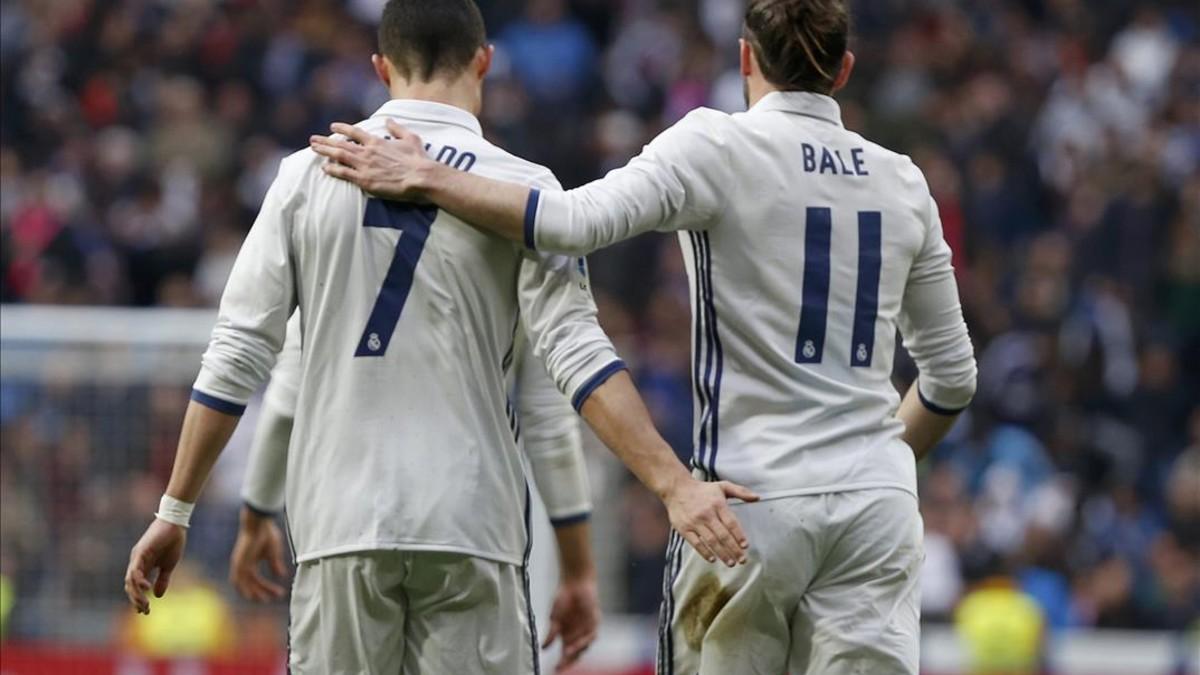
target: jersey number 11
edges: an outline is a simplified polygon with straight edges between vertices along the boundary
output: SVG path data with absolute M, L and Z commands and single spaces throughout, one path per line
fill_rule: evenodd
M 831 268 L 830 260 L 832 225 L 832 211 L 826 207 L 809 207 L 806 212 L 805 263 L 803 278 L 802 303 L 794 361 L 799 364 L 818 364 L 822 362 L 826 334 Z M 850 362 L 851 367 L 870 367 L 874 348 L 881 265 L 881 213 L 877 211 L 859 211 L 858 216 L 858 239 L 859 243 L 856 298 L 853 323 Z

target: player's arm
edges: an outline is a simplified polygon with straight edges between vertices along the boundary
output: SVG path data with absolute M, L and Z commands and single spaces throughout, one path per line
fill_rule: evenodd
M 906 348 L 916 363 L 919 374 L 902 401 L 897 415 L 905 424 L 904 440 L 912 447 L 919 461 L 947 434 L 959 414 L 969 405 L 976 389 L 976 365 L 973 348 L 963 316 L 949 248 L 944 239 L 936 206 L 931 197 L 922 216 L 927 220 L 926 239 L 910 271 L 899 317 L 899 327 Z
M 591 547 L 589 518 L 591 513 L 590 487 L 582 446 L 578 418 L 568 402 L 549 377 L 542 362 L 531 353 L 528 340 L 520 339 L 522 353 L 517 361 L 516 400 L 520 416 L 522 446 L 528 458 L 538 491 L 546 508 L 554 529 L 560 565 L 560 579 L 551 610 L 549 627 L 542 647 L 547 647 L 561 636 L 563 645 L 558 671 L 571 666 L 593 642 L 598 630 L 600 614 L 595 567 Z
M 574 255 L 585 254 L 646 232 L 708 228 L 723 211 L 731 182 L 725 147 L 708 111 L 695 111 L 655 139 L 629 164 L 588 185 L 567 192 L 547 191 L 461 172 L 427 157 L 421 139 L 390 120 L 388 128 L 394 139 L 381 139 L 350 125 L 334 124 L 334 131 L 351 139 L 315 136 L 311 140 L 312 148 L 333 161 L 324 167 L 328 174 L 352 181 L 369 192 L 388 199 L 427 200 L 484 230 L 524 244 L 527 248 Z
M 695 480 L 656 430 L 643 402 L 609 340 L 598 323 L 584 268 L 577 260 L 529 252 L 522 266 L 519 282 L 521 307 L 535 356 L 544 361 L 547 372 L 600 438 L 645 485 L 664 501 L 672 525 L 709 561 L 720 559 L 731 565 L 744 560 L 747 541 L 725 500 L 729 497 L 751 500 L 757 498 L 746 489 L 726 482 L 708 483 Z
M 266 378 L 283 343 L 286 323 L 295 305 L 288 238 L 290 230 L 288 223 L 296 206 L 291 185 L 282 172 L 268 192 L 259 215 L 239 253 L 223 295 L 217 320 L 185 417 L 170 481 L 154 520 L 131 552 L 124 585 L 130 602 L 140 613 L 149 613 L 148 592 L 152 589 L 159 598 L 167 589 L 171 573 L 182 557 L 191 511 L 217 459 L 232 434 L 250 396 Z
M 276 580 L 286 578 L 288 570 L 285 560 L 284 536 L 275 520 L 284 507 L 287 456 L 294 419 L 302 365 L 301 356 L 300 314 L 295 312 L 288 324 L 285 343 L 271 376 L 250 449 L 247 469 L 242 488 L 243 505 L 240 513 L 238 534 L 230 558 L 229 580 L 245 599 L 264 601 L 283 598 L 287 591 Z M 264 562 L 277 579 L 268 578 L 260 569 Z

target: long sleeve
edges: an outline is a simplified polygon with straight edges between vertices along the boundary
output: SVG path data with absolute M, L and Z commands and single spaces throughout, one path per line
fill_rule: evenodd
M 516 404 L 520 414 L 522 444 L 529 461 L 537 487 L 553 524 L 559 525 L 577 522 L 588 517 L 592 508 L 587 470 L 583 454 L 578 417 L 548 375 L 542 362 L 535 357 L 522 335 L 520 354 L 517 359 Z
M 951 260 L 951 251 L 944 239 L 936 205 L 930 197 L 927 213 L 927 228 L 925 241 L 910 271 L 899 317 L 899 328 L 906 347 L 919 369 L 918 393 L 926 407 L 936 413 L 951 414 L 959 412 L 970 403 L 976 388 L 976 365 L 973 348 L 963 316 Z
M 661 134 L 626 166 L 612 171 L 603 178 L 576 189 L 565 192 L 531 192 L 526 210 L 525 237 L 527 247 L 556 253 L 582 255 L 649 231 L 703 230 L 713 225 L 724 211 L 729 188 L 727 149 L 719 134 L 724 113 L 699 108 Z
M 300 315 L 297 311 L 288 323 L 286 339 L 271 376 L 271 380 L 264 395 L 264 404 L 250 449 L 247 469 L 241 494 L 245 503 L 257 511 L 268 513 L 280 511 L 284 505 L 287 457 L 299 389 L 302 364 L 301 357 Z
M 590 290 L 584 259 L 527 252 L 521 266 L 518 287 L 520 310 L 525 321 L 531 350 L 535 359 L 544 362 L 545 368 L 558 390 L 570 400 L 572 406 L 578 411 L 590 394 L 616 372 L 625 369 L 625 364 L 619 359 L 611 342 L 598 323 L 597 309 Z
M 289 171 L 289 160 L 284 160 L 280 172 L 267 194 L 259 214 L 244 242 L 232 270 L 221 301 L 217 320 L 193 390 L 193 400 L 223 412 L 240 415 L 251 396 L 266 379 L 284 342 L 287 321 L 296 305 L 294 273 L 290 242 L 291 225 L 297 211 L 303 204 L 302 194 L 296 188 L 299 181 Z

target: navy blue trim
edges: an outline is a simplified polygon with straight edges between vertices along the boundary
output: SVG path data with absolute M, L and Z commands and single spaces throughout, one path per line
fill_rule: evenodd
M 580 411 L 587 399 L 594 391 L 614 375 L 619 372 L 628 370 L 627 365 L 619 359 L 607 365 L 588 379 L 577 391 L 572 399 L 572 405 L 577 412 Z
M 252 513 L 263 518 L 274 518 L 277 514 L 277 512 L 272 511 L 260 508 L 256 506 L 247 500 L 243 500 L 243 506 Z
M 808 207 L 806 211 L 805 244 L 801 311 L 795 351 L 795 362 L 799 364 L 816 364 L 822 361 L 826 330 L 831 268 L 830 262 L 832 213 L 829 207 Z
M 660 608 L 659 627 L 658 661 L 656 671 L 657 675 L 671 675 L 674 671 L 673 632 L 672 628 L 675 606 L 673 587 L 681 565 L 681 549 L 684 544 L 682 536 L 672 529 L 670 534 L 663 573 L 663 601 Z
M 704 256 L 706 262 L 705 271 L 707 282 L 706 309 L 708 317 L 708 324 L 712 345 L 716 355 L 716 366 L 714 380 L 711 386 L 710 424 L 711 442 L 708 465 L 708 473 L 712 480 L 719 480 L 715 466 L 715 462 L 719 447 L 719 407 L 721 382 L 723 374 L 723 349 L 718 330 L 718 319 L 715 308 L 713 289 L 711 246 L 708 233 L 704 232 L 701 236 Z
M 701 256 L 697 233 L 689 232 L 693 255 L 694 285 L 693 323 L 694 341 L 692 359 L 692 379 L 698 406 L 694 426 L 696 430 L 694 440 L 696 446 L 693 453 L 692 465 L 703 465 L 706 443 L 706 439 L 701 432 L 703 419 L 706 414 L 708 401 L 700 368 L 701 359 L 708 344 L 702 338 L 705 334 L 704 330 L 705 314 L 703 310 L 703 278 Z
M 246 404 L 239 404 L 218 398 L 195 389 L 193 389 L 191 395 L 191 400 L 221 413 L 236 416 L 240 416 L 245 412 Z
M 917 393 L 920 401 L 924 407 L 932 413 L 944 416 L 956 416 L 965 410 L 966 406 L 957 409 L 945 408 L 931 402 L 925 397 L 918 387 Z
M 531 511 L 532 501 L 528 482 L 525 482 L 525 491 L 524 523 L 527 540 L 521 568 L 523 583 L 523 589 L 529 626 L 533 668 L 534 675 L 540 675 L 539 640 L 530 587 L 529 563 L 533 544 L 531 521 Z
M 581 513 L 560 518 L 551 518 L 550 521 L 553 527 L 557 528 L 570 526 L 589 521 L 591 516 L 591 511 L 586 511 Z
M 877 211 L 861 211 L 858 215 L 859 253 L 855 310 L 852 334 L 850 363 L 851 367 L 871 367 L 874 349 L 882 257 L 881 248 L 881 213 Z
M 540 199 L 540 190 L 536 188 L 531 188 L 527 201 L 524 216 L 524 243 L 526 247 L 531 250 L 536 250 L 536 245 L 535 234 L 537 210 Z

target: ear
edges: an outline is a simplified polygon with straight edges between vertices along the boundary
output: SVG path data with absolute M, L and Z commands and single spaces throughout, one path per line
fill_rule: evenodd
M 390 89 L 391 73 L 387 59 L 379 54 L 372 54 L 371 58 L 373 67 L 378 78 L 386 88 Z
M 490 71 L 493 62 L 495 50 L 495 46 L 490 44 L 479 48 L 475 58 L 474 68 L 476 76 L 482 81 Z
M 756 67 L 753 50 L 748 41 L 743 38 L 739 38 L 739 56 L 740 72 L 743 78 L 751 76 Z
M 843 58 L 840 70 L 833 83 L 832 92 L 836 92 L 845 87 L 852 73 L 856 60 L 854 53 L 847 50 Z

